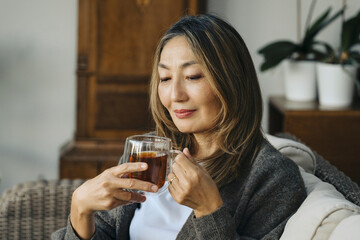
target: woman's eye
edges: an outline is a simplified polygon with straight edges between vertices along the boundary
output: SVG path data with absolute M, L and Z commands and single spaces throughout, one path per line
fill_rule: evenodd
M 202 75 L 192 75 L 185 77 L 190 80 L 196 80 L 202 78 Z
M 171 77 L 163 77 L 165 78 L 160 78 L 160 82 L 165 82 L 171 79 L 169 78 Z

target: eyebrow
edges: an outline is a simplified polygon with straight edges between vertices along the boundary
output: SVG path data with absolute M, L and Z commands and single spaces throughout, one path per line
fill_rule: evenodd
M 191 61 L 183 63 L 180 67 L 183 68 L 185 68 L 191 65 L 198 64 L 198 62 L 196 61 Z M 159 62 L 158 67 L 163 68 L 169 70 L 170 68 L 166 65 L 162 63 L 160 63 Z

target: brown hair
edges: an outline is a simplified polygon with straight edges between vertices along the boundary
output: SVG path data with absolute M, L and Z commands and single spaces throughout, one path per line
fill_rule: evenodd
M 201 15 L 197 16 L 187 16 L 182 18 L 169 29 L 161 39 L 155 52 L 153 70 L 150 85 L 150 107 L 156 126 L 156 135 L 170 137 L 175 147 L 181 149 L 188 146 L 191 152 L 197 147 L 192 134 L 184 134 L 179 131 L 172 120 L 167 110 L 160 101 L 158 94 L 158 86 L 159 82 L 158 65 L 163 48 L 170 39 L 179 36 L 184 36 L 199 62 L 208 76 L 209 82 L 221 104 L 221 111 L 217 117 L 215 127 L 210 130 L 217 142 L 219 150 L 207 158 L 200 160 L 219 187 L 231 181 L 238 175 L 240 168 L 250 165 L 259 148 L 263 138 L 261 127 L 262 113 L 262 97 L 256 73 L 251 57 L 243 40 L 237 31 L 230 25 L 216 16 L 210 15 Z

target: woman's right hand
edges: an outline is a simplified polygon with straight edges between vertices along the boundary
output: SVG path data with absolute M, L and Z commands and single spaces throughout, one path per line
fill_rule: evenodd
M 129 173 L 134 172 L 145 171 L 149 166 L 145 163 L 125 163 L 106 170 L 102 173 L 94 178 L 87 181 L 75 190 L 72 197 L 70 220 L 74 229 L 82 239 L 87 239 L 91 238 L 95 231 L 94 217 L 93 216 L 96 211 L 103 210 L 109 210 L 122 205 L 135 202 L 143 202 L 146 200 L 145 196 L 135 192 L 127 191 L 123 189 L 129 189 L 140 190 L 150 192 L 156 192 L 159 188 L 154 184 L 136 179 L 121 178 Z

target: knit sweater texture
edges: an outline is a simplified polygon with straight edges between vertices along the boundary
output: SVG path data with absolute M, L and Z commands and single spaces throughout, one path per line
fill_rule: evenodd
M 221 240 L 242 239 L 246 240 L 255 239 L 279 239 L 284 229 L 286 222 L 296 211 L 306 197 L 306 190 L 297 165 L 291 160 L 284 156 L 271 146 L 269 142 L 264 139 L 260 149 L 251 167 L 245 171 L 241 171 L 241 173 L 235 180 L 219 189 L 223 201 L 223 205 L 213 213 L 199 218 L 195 217 L 194 212 L 192 212 L 180 231 L 177 236 L 177 240 L 193 239 L 212 240 Z M 117 239 L 126 240 L 130 239 L 129 234 L 129 229 L 135 210 L 140 205 L 137 203 L 121 206 L 109 211 L 100 211 L 95 214 L 95 222 L 96 230 L 92 240 L 98 240 Z M 68 226 L 59 230 L 52 235 L 53 240 L 65 239 L 66 240 L 79 239 L 68 220 Z

